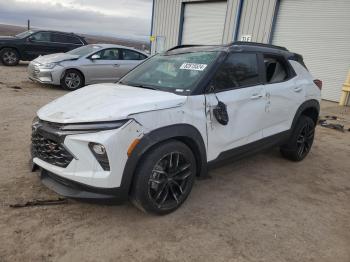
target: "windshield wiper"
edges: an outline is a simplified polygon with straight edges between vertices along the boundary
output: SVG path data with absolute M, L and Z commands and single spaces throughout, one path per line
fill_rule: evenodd
M 137 84 L 125 82 L 118 82 L 123 85 L 127 85 L 135 87 L 143 88 L 153 90 L 159 90 L 154 87 L 140 84 Z

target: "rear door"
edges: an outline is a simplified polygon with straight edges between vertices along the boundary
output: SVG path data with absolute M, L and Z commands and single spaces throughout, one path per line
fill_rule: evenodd
M 119 74 L 120 62 L 120 50 L 117 48 L 107 48 L 109 49 L 104 49 L 94 54 L 100 57 L 96 59 L 92 59 L 92 56 L 90 56 L 90 59 L 87 59 L 87 63 L 81 66 L 87 78 L 89 83 L 113 82 L 117 81 L 120 77 L 119 78 L 120 72 Z
M 79 47 L 83 45 L 79 38 L 74 35 L 70 34 L 58 33 L 52 33 L 52 41 L 56 48 L 56 51 L 57 53 L 66 52 Z
M 218 70 L 210 83 L 210 89 L 214 91 L 206 95 L 207 128 L 208 136 L 208 159 L 213 160 L 221 153 L 253 142 L 262 139 L 262 127 L 265 120 L 265 107 L 266 103 L 264 86 L 262 84 L 261 74 L 259 72 L 257 55 L 254 53 L 231 53 L 226 60 Z M 220 124 L 215 117 L 214 110 L 220 101 L 226 105 L 229 119 L 227 125 Z
M 282 56 L 265 54 L 260 56 L 263 61 L 265 89 L 266 91 L 267 102 L 265 110 L 266 112 L 266 119 L 263 133 L 264 137 L 267 137 L 290 129 L 294 116 L 298 108 L 305 99 L 305 87 L 303 81 L 298 80 L 294 71 L 287 60 Z
M 126 49 L 120 49 L 121 56 L 121 60 L 119 61 L 118 76 L 120 78 L 127 74 L 127 73 L 140 63 L 145 59 L 147 58 L 147 56 L 141 53 L 134 50 Z

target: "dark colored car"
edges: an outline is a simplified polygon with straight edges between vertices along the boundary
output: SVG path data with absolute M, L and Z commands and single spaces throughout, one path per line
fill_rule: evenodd
M 75 34 L 55 31 L 39 30 L 29 30 L 14 36 L 0 36 L 0 59 L 3 64 L 9 66 L 13 66 L 18 64 L 20 60 L 25 61 L 30 61 L 41 55 L 56 53 L 66 52 L 76 48 L 87 44 L 84 38 Z

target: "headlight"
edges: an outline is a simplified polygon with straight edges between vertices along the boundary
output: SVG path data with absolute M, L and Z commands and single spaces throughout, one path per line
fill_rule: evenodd
M 41 68 L 46 69 L 52 69 L 58 64 L 56 63 L 45 63 L 47 64 L 43 64 L 42 63 Z
M 119 121 L 107 122 L 85 123 L 69 124 L 68 124 L 61 127 L 60 130 L 65 131 L 98 131 L 115 129 L 119 128 L 129 121 L 130 120 L 123 120 Z

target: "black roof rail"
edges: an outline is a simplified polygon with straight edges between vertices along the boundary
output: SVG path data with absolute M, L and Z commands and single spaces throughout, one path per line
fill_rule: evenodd
M 203 46 L 205 45 L 177 45 L 179 46 L 175 46 L 167 50 L 166 52 L 168 52 L 176 49 L 183 48 L 192 47 Z
M 286 48 L 281 46 L 277 46 L 275 45 L 262 43 L 254 42 L 237 41 L 233 42 L 232 42 L 227 46 L 237 45 L 241 45 L 252 46 L 261 47 L 272 48 L 281 50 L 286 51 L 290 51 Z

